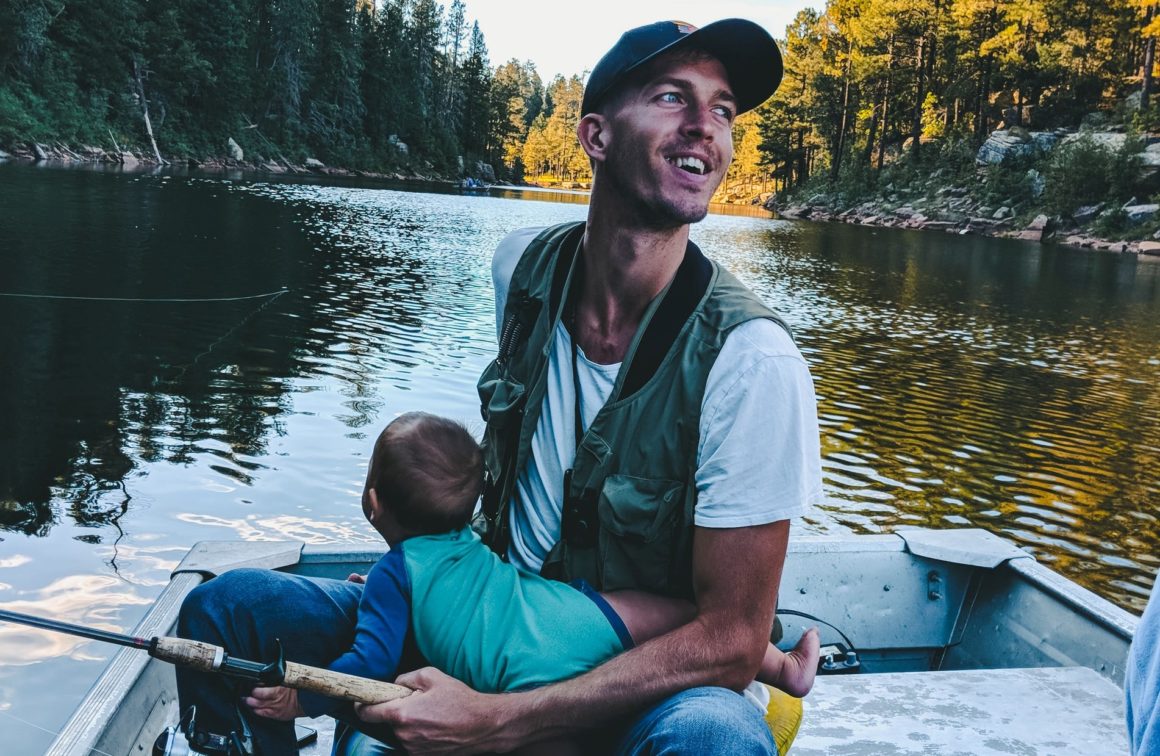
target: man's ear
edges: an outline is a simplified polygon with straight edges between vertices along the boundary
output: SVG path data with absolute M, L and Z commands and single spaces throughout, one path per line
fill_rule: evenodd
M 599 113 L 589 113 L 580 120 L 577 127 L 577 135 L 582 148 L 591 159 L 597 162 L 603 162 L 608 149 L 611 137 L 609 120 Z

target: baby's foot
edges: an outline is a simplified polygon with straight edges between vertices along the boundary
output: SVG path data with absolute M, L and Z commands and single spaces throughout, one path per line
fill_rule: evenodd
M 793 649 L 786 653 L 782 667 L 780 677 L 775 686 L 795 697 L 802 698 L 811 690 L 817 671 L 820 653 L 819 633 L 816 627 L 811 627 L 805 631 Z

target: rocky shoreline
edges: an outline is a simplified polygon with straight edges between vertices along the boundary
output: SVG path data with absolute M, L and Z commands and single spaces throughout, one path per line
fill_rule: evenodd
M 1001 129 L 992 133 L 976 154 L 974 179 L 939 169 L 910 186 L 888 185 L 871 198 L 845 202 L 838 193 L 815 193 L 805 201 L 772 197 L 763 205 L 781 217 L 822 222 L 842 222 L 868 226 L 935 231 L 962 235 L 971 234 L 1043 242 L 1116 253 L 1160 257 L 1160 230 L 1155 230 L 1160 219 L 1160 204 L 1133 198 L 1124 203 L 1103 202 L 1078 208 L 1066 216 L 1052 215 L 1041 207 L 1046 182 L 1040 171 L 1053 151 L 1083 139 L 1106 150 L 1109 155 L 1124 148 L 1129 138 L 1123 131 L 1031 132 L 1020 129 Z M 988 203 L 979 197 L 988 168 L 1021 166 L 1017 171 L 1031 192 L 1021 196 L 1013 189 L 1006 201 Z M 1142 136 L 1136 157 L 1140 185 L 1155 188 L 1160 184 L 1160 140 Z M 1121 223 L 1122 239 L 1106 239 L 1095 229 L 1102 228 L 1100 221 L 1113 216 Z
M 1160 257 L 1160 239 L 1118 241 L 1101 238 L 1075 223 L 1067 224 L 1059 218 L 1040 213 L 1024 226 L 1016 226 L 1008 208 L 1000 207 L 989 216 L 970 212 L 988 208 L 977 206 L 971 207 L 969 198 L 961 196 L 947 203 L 945 212 L 918 202 L 891 208 L 876 200 L 867 201 L 843 210 L 835 209 L 827 197 L 816 197 L 805 203 L 779 207 L 773 202 L 767 202 L 765 206 L 782 218 L 808 220 L 815 222 L 840 222 L 873 227 L 936 231 L 961 235 L 972 234 L 1040 242 L 1050 242 L 1073 247 L 1120 253 Z M 1131 205 L 1121 208 L 1126 212 L 1158 212 L 1160 205 Z
M 217 156 L 201 159 L 181 158 L 159 163 L 155 157 L 128 149 L 118 151 L 89 146 L 72 147 L 62 144 L 25 143 L 0 150 L 0 162 L 8 160 L 23 162 L 48 162 L 65 165 L 74 164 L 100 164 L 112 166 L 118 165 L 129 171 L 163 167 L 185 168 L 206 172 L 240 171 L 285 175 L 365 178 L 398 181 L 461 185 L 464 179 L 444 175 L 432 169 L 425 173 L 414 169 L 391 172 L 380 172 L 328 166 L 313 158 L 307 158 L 301 165 L 284 160 L 244 160 L 239 147 L 234 156 Z

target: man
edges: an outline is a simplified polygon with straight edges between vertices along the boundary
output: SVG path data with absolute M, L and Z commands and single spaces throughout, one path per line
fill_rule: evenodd
M 598 749 L 634 753 L 768 753 L 776 750 L 760 708 L 744 695 L 767 646 L 791 519 L 822 495 L 815 401 L 807 367 L 780 320 L 728 274 L 706 260 L 689 240 L 689 225 L 701 219 L 732 158 L 731 128 L 736 115 L 757 106 L 773 93 L 781 77 L 781 57 L 768 33 L 748 21 L 726 20 L 698 29 L 680 22 L 662 22 L 631 30 L 596 64 L 586 88 L 578 137 L 595 167 L 588 223 L 513 234 L 499 246 L 494 265 L 501 353 L 481 378 L 489 484 L 483 511 L 488 543 L 520 566 L 562 579 L 584 578 L 600 589 L 635 588 L 692 598 L 698 611 L 691 622 L 572 680 L 525 692 L 485 696 L 430 668 L 398 678 L 420 692 L 399 701 L 359 708 L 364 721 L 387 723 L 411 753 L 500 752 L 551 738 L 611 736 Z
M 1138 626 L 1128 654 L 1125 676 L 1126 716 L 1131 756 L 1154 756 L 1160 752 L 1160 598 L 1155 586 Z

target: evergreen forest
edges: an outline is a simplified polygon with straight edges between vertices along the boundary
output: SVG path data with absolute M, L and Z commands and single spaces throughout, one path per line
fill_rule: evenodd
M 254 0 L 0 0 L 0 148 L 32 143 L 130 148 L 148 156 L 152 136 L 166 161 L 226 155 L 228 139 L 235 139 L 250 161 L 302 161 L 309 157 L 353 169 L 460 176 L 479 160 L 492 166 L 498 179 L 582 184 L 590 178 L 588 162 L 574 137 L 586 71 L 544 82 L 532 62 L 491 63 L 483 33 L 461 0 Z M 734 132 L 736 159 L 722 192 L 737 199 L 817 181 L 873 184 L 890 165 L 972 160 L 976 149 L 996 127 L 1045 130 L 1111 123 L 1146 134 L 1156 117 L 1153 77 L 1158 4 L 1147 0 L 828 0 L 823 8 L 801 10 L 785 30 L 771 30 L 782 42 L 787 74 L 776 96 L 762 108 L 738 119 Z

